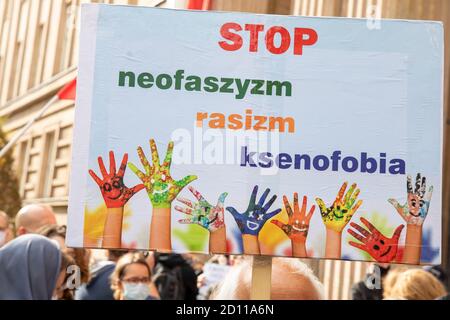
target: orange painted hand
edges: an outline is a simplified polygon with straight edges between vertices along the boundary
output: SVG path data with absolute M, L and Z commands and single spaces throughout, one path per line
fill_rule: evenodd
M 391 262 L 395 259 L 397 252 L 399 239 L 404 226 L 404 225 L 397 226 L 392 238 L 388 238 L 382 234 L 367 220 L 361 217 L 360 220 L 368 229 L 368 230 L 357 224 L 352 222 L 350 225 L 360 233 L 358 235 L 353 229 L 348 229 L 348 232 L 354 237 L 362 243 L 350 241 L 349 244 L 361 250 L 365 251 L 378 262 L 383 263 L 387 263 Z
M 356 189 L 356 183 L 352 184 L 350 188 L 344 196 L 345 191 L 348 183 L 344 182 L 338 193 L 337 197 L 331 206 L 327 207 L 321 198 L 316 198 L 316 201 L 319 206 L 321 213 L 323 221 L 327 229 L 330 229 L 340 233 L 344 228 L 357 210 L 362 204 L 362 200 L 355 202 L 361 190 Z
M 116 166 L 114 152 L 110 150 L 109 154 L 110 166 L 110 172 L 108 173 L 103 162 L 102 157 L 98 157 L 98 163 L 103 179 L 99 178 L 94 172 L 93 170 L 89 170 L 89 173 L 94 180 L 99 186 L 107 208 L 118 208 L 123 207 L 128 200 L 137 192 L 144 188 L 144 184 L 139 184 L 130 189 L 124 185 L 123 178 L 126 168 L 129 154 L 125 153 L 120 167 L 118 172 L 116 174 Z
M 307 213 L 307 197 L 304 195 L 301 209 L 299 208 L 298 199 L 298 193 L 294 193 L 293 211 L 286 196 L 283 196 L 283 200 L 286 211 L 289 218 L 288 223 L 286 224 L 278 220 L 271 220 L 271 222 L 283 230 L 290 239 L 295 242 L 305 242 L 306 240 L 309 228 L 309 224 L 315 209 L 315 205 L 313 205 Z

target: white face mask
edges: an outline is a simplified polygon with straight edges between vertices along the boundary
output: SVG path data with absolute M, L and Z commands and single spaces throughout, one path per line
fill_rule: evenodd
M 6 241 L 6 231 L 0 231 L 0 247 L 4 245 Z
M 150 292 L 149 286 L 145 283 L 137 283 L 123 282 L 124 292 L 124 299 L 127 300 L 144 300 L 149 296 Z

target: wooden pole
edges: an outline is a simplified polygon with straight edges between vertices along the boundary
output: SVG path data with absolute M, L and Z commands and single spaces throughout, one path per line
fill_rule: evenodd
M 252 275 L 252 280 L 250 296 L 250 300 L 271 300 L 271 284 L 272 262 L 272 257 L 266 256 L 253 256 Z

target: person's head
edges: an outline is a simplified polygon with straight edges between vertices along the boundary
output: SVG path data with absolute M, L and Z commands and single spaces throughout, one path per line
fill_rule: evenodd
M 384 299 L 391 299 L 392 295 L 392 290 L 396 283 L 398 279 L 398 276 L 405 271 L 408 270 L 406 267 L 396 267 L 390 269 L 385 277 L 384 277 L 382 281 L 383 289 L 383 295 Z
M 74 261 L 74 264 L 80 268 L 80 283 L 87 283 L 89 280 L 89 266 L 90 252 L 88 249 L 78 248 L 70 248 L 66 247 L 65 243 L 66 233 L 66 226 L 60 226 L 52 224 L 53 225 L 46 225 L 39 229 L 37 233 L 57 242 L 64 253 L 69 255 Z
M 36 231 L 37 234 L 40 234 L 48 238 L 56 241 L 59 245 L 61 250 L 67 249 L 66 248 L 65 242 L 66 234 L 66 226 L 59 226 L 55 224 L 47 224 L 37 230 Z
M 51 298 L 54 293 L 57 286 L 61 286 L 62 277 L 61 273 L 66 271 L 62 259 L 62 254 L 56 243 L 40 235 L 30 234 L 16 238 L 0 249 L 0 300 L 8 299 L 27 300 L 47 300 Z
M 447 281 L 447 274 L 445 270 L 440 266 L 427 266 L 423 268 L 426 271 L 430 273 L 438 279 L 441 283 L 445 285 Z
M 9 222 L 10 220 L 8 215 L 4 212 L 0 210 L 0 247 L 1 247 L 13 239 L 13 233 L 10 227 Z
M 117 300 L 144 300 L 150 296 L 151 271 L 144 257 L 138 253 L 127 253 L 118 260 L 114 271 L 111 277 L 111 287 L 114 292 L 114 298 Z
M 400 273 L 397 278 L 394 285 L 389 294 L 388 299 L 392 299 L 423 300 L 433 300 L 446 295 L 446 290 L 440 281 L 430 273 L 421 269 L 411 269 Z
M 15 224 L 16 226 L 16 232 L 18 236 L 23 235 L 29 233 L 35 233 L 41 228 L 46 225 L 56 225 L 56 218 L 54 213 L 51 207 L 47 205 L 41 204 L 31 204 L 25 206 L 20 209 L 16 216 Z
M 271 299 L 278 300 L 318 300 L 323 299 L 323 286 L 315 276 L 310 268 L 298 259 L 292 258 L 272 258 L 272 278 Z M 211 299 L 224 300 L 246 300 L 250 299 L 250 295 L 252 271 L 252 259 L 245 259 L 240 263 L 232 267 L 220 284 L 211 295 Z
M 109 249 L 107 252 L 107 256 L 108 260 L 113 262 L 117 262 L 121 257 L 129 252 L 128 250 L 117 250 Z

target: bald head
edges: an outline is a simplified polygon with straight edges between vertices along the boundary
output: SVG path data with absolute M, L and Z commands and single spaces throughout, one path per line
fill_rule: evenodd
M 56 218 L 54 213 L 50 206 L 41 204 L 33 204 L 22 207 L 16 216 L 16 229 L 18 235 L 22 235 L 28 233 L 33 233 L 37 232 L 40 228 L 46 225 L 51 225 L 56 224 Z
M 272 280 L 271 299 L 276 300 L 318 300 L 323 299 L 323 286 L 315 276 L 310 268 L 298 259 L 292 258 L 272 258 Z M 245 259 L 242 263 L 232 268 L 213 295 L 213 299 L 228 300 L 246 300 L 250 299 L 251 282 L 252 272 L 252 259 Z

